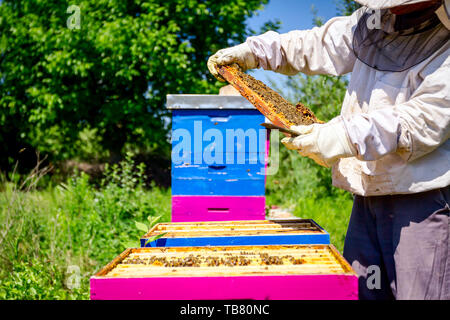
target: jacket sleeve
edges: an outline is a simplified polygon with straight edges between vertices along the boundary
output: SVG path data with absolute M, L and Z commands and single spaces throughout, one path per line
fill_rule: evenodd
M 259 36 L 247 38 L 247 43 L 258 60 L 259 66 L 266 70 L 270 70 L 287 75 L 294 75 L 300 72 L 310 75 L 321 74 L 336 75 L 334 76 L 345 74 L 352 71 L 356 58 L 353 52 L 352 40 L 353 30 L 357 23 L 357 17 L 361 8 L 352 15 L 332 18 L 323 25 L 309 30 L 297 30 L 282 34 L 272 31 L 267 32 Z
M 423 75 L 424 79 L 408 101 L 390 108 L 384 108 L 365 113 L 342 116 L 350 140 L 357 150 L 359 159 L 367 161 L 377 160 L 387 154 L 397 152 L 405 161 L 413 161 L 433 151 L 448 140 L 450 136 L 450 83 L 448 79 L 450 72 L 450 56 L 447 51 L 430 64 Z

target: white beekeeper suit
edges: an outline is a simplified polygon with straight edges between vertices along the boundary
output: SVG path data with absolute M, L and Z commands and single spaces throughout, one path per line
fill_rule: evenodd
M 335 132 L 345 131 L 356 152 L 355 157 L 344 157 L 333 165 L 333 185 L 356 194 L 367 196 L 421 192 L 450 185 L 450 90 L 450 41 L 421 63 L 401 72 L 377 71 L 356 58 L 353 49 L 353 32 L 364 7 L 349 17 L 337 17 L 330 20 L 322 26 L 304 31 L 294 31 L 281 35 L 272 31 L 260 36 L 247 38 L 247 43 L 262 68 L 293 76 L 300 72 L 310 75 L 318 74 L 341 75 L 353 72 L 342 107 L 341 116 L 334 120 L 338 122 Z M 441 32 L 448 31 L 442 26 Z M 384 1 L 376 1 L 379 5 Z
M 310 75 L 325 74 L 337 76 L 352 72 L 351 78 L 342 107 L 341 115 L 324 124 L 290 127 L 300 133 L 299 137 L 282 139 L 285 145 L 327 167 L 333 166 L 333 185 L 356 194 L 345 241 L 344 255 L 359 276 L 359 293 L 361 299 L 450 299 L 450 87 L 450 0 L 356 0 L 364 6 L 351 16 L 333 18 L 320 27 L 281 34 L 271 31 L 259 36 L 248 38 L 245 43 L 218 52 L 209 59 L 208 66 L 212 74 L 219 78 L 215 65 L 238 63 L 244 71 L 259 67 L 288 75 L 294 75 L 300 72 Z M 368 280 L 380 275 L 381 288 L 369 287 Z

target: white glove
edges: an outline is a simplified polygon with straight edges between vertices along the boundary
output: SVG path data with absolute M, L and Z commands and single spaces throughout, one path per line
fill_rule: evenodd
M 338 117 L 325 124 L 315 124 L 304 126 L 293 126 L 289 128 L 301 134 L 297 137 L 283 138 L 282 143 L 289 149 L 297 149 L 300 154 L 310 158 L 320 165 L 326 167 L 331 167 L 341 158 L 351 157 L 357 155 L 356 149 L 352 144 L 349 139 L 341 119 Z
M 234 63 L 238 64 L 243 72 L 250 69 L 254 69 L 258 67 L 258 62 L 247 43 L 243 43 L 236 46 L 220 50 L 209 58 L 207 65 L 209 70 L 218 80 L 223 82 L 225 81 L 216 70 L 215 66 L 229 65 Z

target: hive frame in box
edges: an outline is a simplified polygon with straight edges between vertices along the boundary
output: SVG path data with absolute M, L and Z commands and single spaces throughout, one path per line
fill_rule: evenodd
M 270 219 L 272 220 L 236 221 L 231 221 L 172 223 L 161 223 L 156 225 L 145 235 L 141 238 L 140 243 L 141 247 L 165 247 L 210 246 L 229 246 L 252 245 L 279 245 L 302 244 L 330 244 L 330 236 L 324 229 L 311 219 Z M 173 237 L 162 237 L 149 243 L 146 243 L 153 233 L 166 225 L 173 228 L 178 227 L 195 228 L 197 224 L 198 231 L 185 231 L 185 233 L 191 233 L 193 236 Z M 310 225 L 305 232 L 294 234 L 291 229 L 291 235 L 286 229 L 284 234 L 275 229 L 270 229 L 275 232 L 266 232 L 271 223 L 285 224 Z M 227 229 L 227 224 L 231 226 L 229 232 L 216 230 L 212 231 L 208 236 L 205 236 L 206 228 L 218 229 Z M 240 226 L 247 226 L 256 230 L 249 232 L 244 232 Z M 261 235 L 250 234 L 255 232 L 266 233 Z M 274 228 L 279 228 L 275 225 Z
M 151 248 L 127 249 L 90 279 L 90 285 L 91 299 L 96 300 L 217 300 L 240 299 L 271 300 L 356 300 L 358 296 L 358 280 L 357 276 L 348 263 L 332 245 L 305 245 L 301 246 L 279 246 L 284 248 L 291 247 L 298 250 L 302 248 L 315 248 L 316 250 L 329 249 L 337 265 L 340 265 L 342 272 L 326 273 L 309 272 L 296 274 L 292 272 L 281 273 L 270 270 L 263 274 L 259 273 L 240 275 L 236 272 L 227 274 L 218 275 L 219 271 L 209 276 L 194 275 L 164 276 L 146 276 L 141 273 L 134 276 L 107 276 L 110 272 L 132 253 L 149 252 L 156 250 L 183 250 L 187 252 L 190 248 Z M 227 250 L 247 250 L 246 247 L 235 247 Z M 212 250 L 221 250 L 221 246 L 212 248 L 202 248 Z M 215 270 L 224 270 L 217 267 L 211 267 Z M 257 250 L 258 246 L 252 248 Z

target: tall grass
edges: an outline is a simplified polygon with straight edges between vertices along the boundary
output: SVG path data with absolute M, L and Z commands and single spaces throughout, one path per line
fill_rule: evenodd
M 143 167 L 133 170 L 134 165 L 129 158 L 128 161 L 108 169 L 99 189 L 90 184 L 88 176 L 84 174 L 77 174 L 61 185 L 40 190 L 35 189 L 40 175 L 45 169 L 39 169 L 22 185 L 3 181 L 0 196 L 0 223 L 2 227 L 0 235 L 0 299 L 89 299 L 89 277 L 127 247 L 139 245 L 138 238 L 143 233 L 136 228 L 135 222 L 146 222 L 148 217 L 162 215 L 161 221 L 170 221 L 170 191 L 164 190 L 154 187 L 149 191 L 144 188 Z

